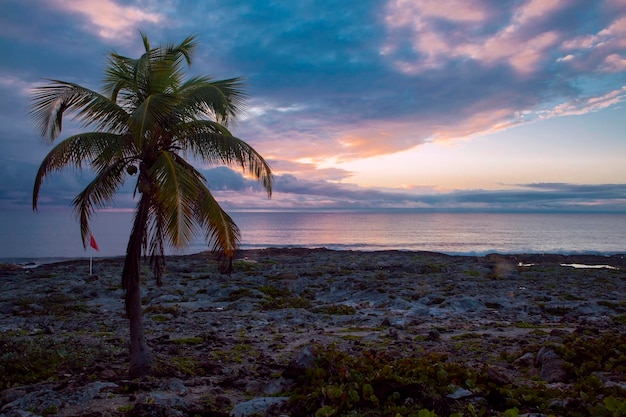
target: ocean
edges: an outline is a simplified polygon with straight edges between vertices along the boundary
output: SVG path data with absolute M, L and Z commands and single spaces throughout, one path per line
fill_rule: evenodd
M 357 212 L 344 211 L 332 212 L 272 212 L 234 211 L 230 213 L 242 231 L 241 248 L 298 247 L 372 251 L 377 250 L 422 250 L 458 255 L 483 255 L 489 253 L 578 253 L 611 254 L 626 253 L 626 214 L 488 213 Z M 44 208 L 37 213 L 22 211 L 5 212 L 0 227 L 0 262 L 41 262 L 90 257 L 111 257 L 124 255 L 131 227 L 132 213 L 105 211 L 98 213 L 93 222 L 92 230 L 100 250 L 84 249 L 81 242 L 78 223 L 69 211 Z M 177 252 L 169 250 L 167 254 L 185 254 L 201 252 L 209 248 L 199 237 L 188 248 Z

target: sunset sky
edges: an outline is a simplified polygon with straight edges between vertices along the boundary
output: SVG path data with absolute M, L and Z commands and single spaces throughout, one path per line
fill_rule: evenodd
M 30 89 L 50 78 L 75 82 L 99 91 L 107 52 L 137 57 L 143 52 L 139 31 L 146 33 L 153 44 L 181 42 L 187 35 L 196 35 L 200 44 L 190 74 L 210 74 L 216 78 L 245 77 L 249 100 L 247 110 L 231 130 L 254 147 L 269 161 L 276 177 L 273 199 L 267 200 L 257 184 L 224 167 L 202 167 L 218 200 L 228 209 L 382 209 L 534 211 L 626 211 L 626 0 L 338 0 L 334 1 L 208 0 L 1 0 L 0 7 L 0 209 L 29 208 L 36 169 L 48 150 L 27 115 Z M 42 206 L 67 206 L 91 176 L 70 171 L 43 184 Z M 122 191 L 113 209 L 133 207 L 130 188 Z M 61 137 L 76 133 L 77 126 L 68 124 Z

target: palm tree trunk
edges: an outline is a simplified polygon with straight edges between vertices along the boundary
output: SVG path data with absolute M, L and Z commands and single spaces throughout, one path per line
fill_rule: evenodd
M 153 359 L 152 354 L 145 340 L 142 312 L 141 297 L 141 259 L 142 245 L 146 230 L 149 204 L 146 196 L 142 194 L 135 218 L 133 228 L 128 243 L 122 278 L 122 284 L 125 290 L 125 304 L 130 326 L 130 339 L 131 343 L 129 375 L 133 378 L 141 377 L 149 374 Z

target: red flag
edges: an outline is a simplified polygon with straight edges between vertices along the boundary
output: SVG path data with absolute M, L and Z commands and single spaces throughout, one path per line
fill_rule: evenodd
M 97 251 L 99 251 L 99 248 L 95 239 L 93 235 L 91 233 L 90 238 L 90 246 Z

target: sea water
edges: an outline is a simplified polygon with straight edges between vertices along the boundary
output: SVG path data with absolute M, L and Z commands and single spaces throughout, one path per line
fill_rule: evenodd
M 420 250 L 465 255 L 482 255 L 488 253 L 586 253 L 607 254 L 626 253 L 626 214 L 503 213 L 430 213 L 408 212 L 298 212 L 242 212 L 232 211 L 231 215 L 241 230 L 241 248 L 299 247 L 359 250 Z M 4 213 L 0 228 L 0 257 L 4 262 L 29 260 L 40 261 L 74 258 L 123 256 L 131 228 L 132 212 L 100 211 L 93 220 L 92 230 L 100 251 L 82 247 L 78 222 L 69 212 L 43 208 L 37 214 L 27 210 Z M 168 250 L 167 254 L 184 254 L 200 252 L 209 249 L 202 236 L 197 236 L 186 249 L 179 251 Z

